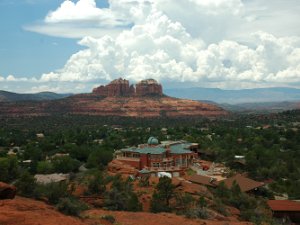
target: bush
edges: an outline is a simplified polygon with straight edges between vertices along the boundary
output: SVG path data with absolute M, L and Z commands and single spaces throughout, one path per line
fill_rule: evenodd
M 37 173 L 42 174 L 52 174 L 50 173 L 54 172 L 54 168 L 52 163 L 47 161 L 41 161 L 37 163 Z
M 218 212 L 225 216 L 228 216 L 229 215 L 224 204 L 223 203 L 221 199 L 217 198 L 213 200 L 215 201 L 214 202 L 212 208 Z
M 69 195 L 68 191 L 68 187 L 66 183 L 48 183 L 50 184 L 42 185 L 43 184 L 37 185 L 36 192 L 36 197 L 39 198 L 47 198 L 49 203 L 52 204 L 57 204 L 61 198 L 67 197 Z
M 19 169 L 18 162 L 16 157 L 10 157 L 6 158 L 0 158 L 0 181 L 8 182 L 12 181 L 18 177 L 19 173 Z
M 105 192 L 106 190 L 106 188 L 104 178 L 103 176 L 100 172 L 97 174 L 89 181 L 88 186 L 88 193 L 95 194 L 101 194 Z
M 28 172 L 26 171 L 22 174 L 21 174 L 20 178 L 17 180 L 16 185 L 18 192 L 21 196 L 28 197 L 33 197 L 36 189 L 36 182 L 35 178 Z
M 105 205 L 108 209 L 113 210 L 135 211 L 140 211 L 142 210 L 142 206 L 138 199 L 137 195 L 133 191 L 132 182 L 128 179 L 124 182 L 120 176 L 116 176 L 117 179 L 114 179 L 111 188 L 111 190 L 105 193 Z
M 75 216 L 79 216 L 81 212 L 88 209 L 88 206 L 80 201 L 74 198 L 61 198 L 56 206 L 59 211 L 67 215 Z
M 93 151 L 89 156 L 87 162 L 87 167 L 90 168 L 98 168 L 102 169 L 105 166 L 113 159 L 113 155 L 112 151 L 111 151 L 104 149 L 100 149 Z
M 62 157 L 58 157 L 53 160 L 53 164 L 55 172 L 60 173 L 65 173 L 74 172 L 78 171 L 79 165 L 80 167 L 80 163 L 79 161 L 68 156 L 64 156 Z
M 100 218 L 106 220 L 111 223 L 115 223 L 115 221 L 116 221 L 114 216 L 112 215 L 104 215 Z
M 208 219 L 208 213 L 206 208 L 198 207 L 193 209 L 188 210 L 185 214 L 187 218 L 191 218 L 195 219 L 199 218 L 200 219 Z

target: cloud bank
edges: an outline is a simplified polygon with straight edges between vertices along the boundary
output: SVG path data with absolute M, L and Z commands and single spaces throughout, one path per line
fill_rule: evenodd
M 166 0 L 109 0 L 109 8 L 98 8 L 95 0 L 80 0 L 76 2 L 66 0 L 55 10 L 48 13 L 45 17 L 43 24 L 30 26 L 25 29 L 50 35 L 73 38 L 80 38 L 79 44 L 86 48 L 71 56 L 63 68 L 41 76 L 29 82 L 37 83 L 31 88 L 36 91 L 37 87 L 53 88 L 58 91 L 64 91 L 67 82 L 81 91 L 96 84 L 105 83 L 120 76 L 135 81 L 152 77 L 164 83 L 171 82 L 185 82 L 200 86 L 218 87 L 231 89 L 273 86 L 287 86 L 300 87 L 300 39 L 296 30 L 293 34 L 287 29 L 282 30 L 282 35 L 272 31 L 277 24 L 270 25 L 270 21 L 262 15 L 275 16 L 269 14 L 268 7 L 255 1 L 227 0 L 180 0 L 176 1 Z M 273 7 L 277 8 L 276 14 L 282 13 L 280 6 L 282 1 L 276 0 Z M 290 10 L 290 16 L 296 19 L 297 15 L 292 6 Z M 0 78 L 0 80 L 13 81 L 12 77 Z M 289 0 L 292 4 L 299 5 L 295 1 Z M 290 27 L 300 22 L 293 22 Z

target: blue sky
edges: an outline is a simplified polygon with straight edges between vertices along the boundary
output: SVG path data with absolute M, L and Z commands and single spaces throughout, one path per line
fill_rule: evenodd
M 42 20 L 50 10 L 54 10 L 64 1 L 60 0 L 0 0 L 0 27 L 1 31 L 0 40 L 0 74 L 6 76 L 12 74 L 16 77 L 27 77 L 38 76 L 43 73 L 52 71 L 62 67 L 70 56 L 81 48 L 77 43 L 77 39 L 69 39 L 58 37 L 53 37 L 28 31 L 27 31 L 22 27 Z M 107 2 L 102 0 L 97 2 L 97 4 L 102 7 L 107 7 Z
M 0 0 L 0 90 L 23 92 L 53 91 L 60 92 L 87 92 L 97 85 L 104 84 L 119 77 L 123 77 L 135 82 L 142 79 L 153 78 L 163 83 L 165 87 L 191 86 L 216 87 L 227 89 L 237 89 L 259 87 L 276 87 L 280 86 L 300 88 L 300 0 L 275 0 L 271 1 L 251 0 L 103 0 Z

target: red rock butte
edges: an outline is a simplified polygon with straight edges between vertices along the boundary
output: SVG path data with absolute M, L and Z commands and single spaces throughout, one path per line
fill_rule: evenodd
M 81 94 L 77 94 L 63 99 L 46 101 L 9 102 L 0 104 L 0 117 L 18 117 L 23 116 L 27 117 L 38 116 L 61 115 L 83 115 L 106 116 L 129 117 L 188 117 L 192 116 L 211 117 L 223 116 L 229 113 L 216 105 L 191 100 L 174 98 L 164 95 L 162 85 L 153 79 L 142 80 L 135 85 L 130 85 L 128 80 L 120 78 L 111 82 L 107 85 L 103 85 L 93 89 L 92 93 Z
M 163 94 L 162 89 L 162 85 L 157 82 L 157 81 L 153 79 L 149 79 L 143 80 L 138 83 L 134 86 L 135 85 L 130 85 L 128 80 L 120 78 L 119 78 L 104 86 L 102 85 L 98 87 L 93 89 L 93 93 L 104 97 L 120 97 L 122 96 L 127 97 L 131 97 L 138 96 L 136 97 L 145 96 L 162 96 Z

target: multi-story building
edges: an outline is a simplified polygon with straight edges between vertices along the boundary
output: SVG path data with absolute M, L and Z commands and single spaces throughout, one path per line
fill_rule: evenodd
M 189 143 L 185 141 L 164 141 L 159 144 L 159 142 L 155 137 L 150 137 L 147 144 L 143 144 L 136 147 L 132 147 L 123 149 L 116 151 L 115 157 L 120 161 L 124 163 L 128 164 L 135 168 L 139 170 L 148 171 L 152 173 L 157 172 L 169 172 L 173 174 L 173 176 L 178 176 L 179 172 L 187 168 L 192 164 L 194 159 L 198 157 L 197 150 L 199 145 L 194 143 Z

